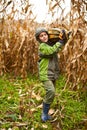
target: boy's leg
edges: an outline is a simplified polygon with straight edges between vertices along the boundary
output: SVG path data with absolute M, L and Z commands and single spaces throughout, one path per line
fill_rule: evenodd
M 42 121 L 46 121 L 52 118 L 48 115 L 48 114 L 50 107 L 50 105 L 53 101 L 55 94 L 55 90 L 54 85 L 52 81 L 45 81 L 44 83 L 44 87 L 46 91 L 46 94 L 43 101 L 43 109 L 42 116 L 41 117 Z
M 50 104 L 53 102 L 55 95 L 55 89 L 54 85 L 52 81 L 48 80 L 49 81 L 46 81 L 42 84 L 44 84 L 44 89 L 45 87 L 46 92 L 45 96 L 43 100 L 45 103 Z

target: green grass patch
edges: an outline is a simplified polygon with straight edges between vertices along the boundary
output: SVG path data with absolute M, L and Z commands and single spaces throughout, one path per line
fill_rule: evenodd
M 45 93 L 44 90 L 42 83 L 39 81 L 37 77 L 30 75 L 25 79 L 18 78 L 14 79 L 9 75 L 10 76 L 4 76 L 0 77 L 0 129 L 2 130 L 2 129 L 6 130 L 10 128 L 20 130 L 32 130 L 30 129 L 39 130 L 45 130 L 43 129 L 52 130 L 58 130 L 58 126 L 59 127 L 63 130 L 86 130 L 86 126 L 84 120 L 86 118 L 87 114 L 87 109 L 86 111 L 87 106 L 87 102 L 86 97 L 87 97 L 87 93 L 86 91 L 82 92 L 77 90 L 78 91 L 73 91 L 69 89 L 68 88 L 64 89 L 65 84 L 65 80 L 64 76 L 60 76 L 56 84 L 56 95 L 54 101 L 51 108 L 58 112 L 54 115 L 57 119 L 58 120 L 51 123 L 51 122 L 42 123 L 41 120 L 41 115 L 42 107 L 40 107 L 42 103 L 43 97 Z

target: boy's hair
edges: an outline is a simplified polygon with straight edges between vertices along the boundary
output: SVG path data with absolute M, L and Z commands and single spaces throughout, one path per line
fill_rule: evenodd
M 39 41 L 39 37 L 40 33 L 45 32 L 48 34 L 48 32 L 45 28 L 41 27 L 40 27 L 36 29 L 35 34 L 36 40 Z

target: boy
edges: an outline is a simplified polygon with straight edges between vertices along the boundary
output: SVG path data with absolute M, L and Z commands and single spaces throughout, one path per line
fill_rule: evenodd
M 57 54 L 59 50 L 60 50 L 63 45 L 65 45 L 66 41 L 65 33 L 63 30 L 63 40 L 60 40 L 52 46 L 50 44 L 49 40 L 49 36 L 48 32 L 45 28 L 41 27 L 39 28 L 37 28 L 35 34 L 36 39 L 39 43 L 39 58 L 40 56 L 39 65 L 39 74 L 40 82 L 41 80 L 44 86 L 44 88 L 46 92 L 45 96 L 43 100 L 43 111 L 41 117 L 42 121 L 45 122 L 46 122 L 46 121 L 51 119 L 51 116 L 49 115 L 48 114 L 50 107 L 50 106 L 52 103 L 54 99 L 55 95 L 55 82 L 58 77 L 59 73 L 58 60 Z

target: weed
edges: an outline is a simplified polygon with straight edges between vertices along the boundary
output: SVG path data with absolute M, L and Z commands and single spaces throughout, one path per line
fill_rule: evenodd
M 87 114 L 87 110 L 86 109 L 87 105 L 86 97 L 87 93 L 85 92 L 83 93 L 81 92 L 68 89 L 69 88 L 64 89 L 64 86 L 66 81 L 64 77 L 64 76 L 61 75 L 57 81 L 56 84 L 56 94 L 52 107 L 54 110 L 54 114 L 57 121 L 51 122 L 42 123 L 40 118 L 41 116 L 42 108 L 41 103 L 42 105 L 42 99 L 44 95 L 44 90 L 42 84 L 38 81 L 37 77 L 31 76 L 29 76 L 25 79 L 18 78 L 14 79 L 9 78 L 8 76 L 4 76 L 0 77 L 0 122 L 0 128 L 3 129 L 15 128 L 23 130 L 32 130 L 30 129 L 39 130 L 45 130 L 43 129 L 52 130 L 56 130 L 60 128 L 60 129 L 65 130 L 76 130 L 80 129 L 82 130 L 86 130 L 86 127 L 84 122 L 83 121 L 85 118 Z

